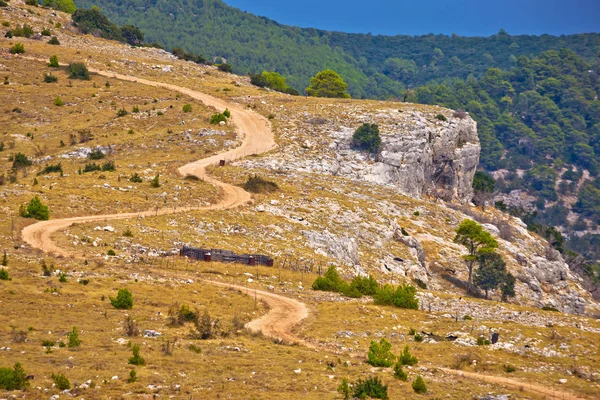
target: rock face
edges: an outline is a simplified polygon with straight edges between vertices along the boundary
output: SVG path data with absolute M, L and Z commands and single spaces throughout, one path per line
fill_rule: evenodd
M 480 148 L 475 121 L 470 118 L 461 119 L 455 118 L 440 131 L 433 129 L 427 125 L 425 119 L 416 115 L 418 119 L 414 130 L 384 137 L 382 150 L 377 163 L 372 168 L 365 178 L 374 182 L 395 185 L 403 192 L 415 197 L 420 197 L 427 194 L 449 201 L 468 202 L 472 196 L 472 182 L 479 160 Z

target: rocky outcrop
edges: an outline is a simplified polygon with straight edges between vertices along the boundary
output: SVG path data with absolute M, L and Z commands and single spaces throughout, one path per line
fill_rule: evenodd
M 336 123 L 321 116 L 323 123 L 314 124 L 310 114 L 305 115 L 306 120 L 299 123 L 298 130 L 282 133 L 280 139 L 291 139 L 295 146 L 288 146 L 278 159 L 248 160 L 237 163 L 242 166 L 262 167 L 283 172 L 304 172 L 334 175 L 388 186 L 412 197 L 421 198 L 425 195 L 466 204 L 473 197 L 472 181 L 479 163 L 480 149 L 476 123 L 467 115 L 462 118 L 454 117 L 449 110 L 438 109 L 402 111 L 387 109 L 371 115 L 365 110 L 351 110 Z M 375 123 L 379 126 L 382 142 L 380 152 L 375 156 L 352 147 L 352 137 L 357 127 L 364 122 Z M 446 122 L 435 117 L 445 114 Z
M 453 118 L 440 129 L 436 129 L 416 112 L 414 129 L 384 136 L 382 142 L 382 149 L 377 162 L 365 176 L 367 180 L 379 183 L 396 185 L 402 192 L 415 197 L 421 197 L 426 194 L 450 201 L 469 202 L 472 196 L 472 180 L 479 162 L 480 146 L 475 122 L 470 118 Z

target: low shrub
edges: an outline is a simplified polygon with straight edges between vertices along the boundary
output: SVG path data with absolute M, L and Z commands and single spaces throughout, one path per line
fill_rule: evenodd
M 185 104 L 183 107 L 182 111 L 185 113 L 189 113 L 192 112 L 192 108 L 191 104 Z
M 410 366 L 415 365 L 418 363 L 418 359 L 416 357 L 412 356 L 409 350 L 409 346 L 406 346 L 401 354 L 398 358 L 398 362 L 402 363 L 400 364 Z
M 21 169 L 32 165 L 33 163 L 29 158 L 22 153 L 19 152 L 13 156 L 12 157 L 13 165 L 12 163 L 12 168 L 16 170 L 17 169 Z
M 61 163 L 57 163 L 59 164 L 51 165 L 51 164 L 46 166 L 42 171 L 38 173 L 38 176 L 43 174 L 54 173 L 60 173 L 62 176 L 63 172 L 62 165 Z
M 244 189 L 249 192 L 254 193 L 273 193 L 279 189 L 278 185 L 274 182 L 266 180 L 256 175 L 254 176 L 249 176 L 247 181 L 244 185 Z
M 416 290 L 413 286 L 406 284 L 402 284 L 395 289 L 390 285 L 386 285 L 382 288 L 380 288 L 374 296 L 374 303 L 378 305 L 392 305 L 401 308 L 414 309 L 418 309 L 418 301 L 415 296 L 416 294 Z
M 96 171 L 100 171 L 101 169 L 101 168 L 98 164 L 94 163 L 86 163 L 86 164 L 83 170 L 83 173 L 91 172 Z
M 194 312 L 190 307 L 184 304 L 174 303 L 171 307 L 168 312 L 168 320 L 170 325 L 177 326 L 182 326 L 186 322 L 193 322 L 197 321 L 199 317 L 198 312 Z
M 233 72 L 233 68 L 230 64 L 224 63 L 218 65 L 218 69 L 223 72 L 231 73 Z
M 402 365 L 400 361 L 397 361 L 394 367 L 394 377 L 399 380 L 407 382 L 406 381 L 408 380 L 408 376 L 406 372 L 403 370 Z
M 137 323 L 132 315 L 127 315 L 125 318 L 123 323 L 124 327 L 124 331 L 126 335 L 131 337 L 134 336 L 138 336 L 139 334 L 139 329 Z
M 126 111 L 124 108 L 122 108 L 117 111 L 117 117 L 122 117 L 128 115 L 127 109 Z
M 79 338 L 79 332 L 76 326 L 74 326 L 72 330 L 72 331 L 67 334 L 68 342 L 68 348 L 74 349 L 80 346 L 82 342 Z
M 420 394 L 424 394 L 428 391 L 427 390 L 425 383 L 422 377 L 419 375 L 412 384 L 412 387 L 415 393 Z
M 90 74 L 85 64 L 83 63 L 72 63 L 68 65 L 69 79 L 90 80 L 91 78 Z
M 48 42 L 48 44 L 53 45 L 60 45 L 60 42 L 56 36 L 53 36 Z
M 0 268 L 0 280 L 8 281 L 12 280 L 9 275 L 8 271 L 4 268 Z
M 218 124 L 221 122 L 225 122 L 227 121 L 227 117 L 222 113 L 214 113 L 210 118 L 210 123 L 213 124 Z
M 57 388 L 62 391 L 70 389 L 70 382 L 64 374 L 60 373 L 58 374 L 52 374 L 52 378 Z
M 10 54 L 21 54 L 25 53 L 25 46 L 22 44 L 24 43 L 14 43 L 16 44 L 9 49 Z
M 363 295 L 371 296 L 376 294 L 379 287 L 377 281 L 371 276 L 366 277 L 355 277 L 351 282 L 350 286 L 355 288 Z
M 513 366 L 509 364 L 505 364 L 507 365 L 504 365 L 504 369 L 506 373 L 511 373 L 516 371 L 516 368 Z
M 140 350 L 140 346 L 139 344 L 135 344 L 132 348 L 132 353 L 133 353 L 132 357 L 129 358 L 128 363 L 132 365 L 140 366 L 144 366 L 146 363 L 145 359 L 139 354 Z
M 91 152 L 88 156 L 89 159 L 94 160 L 99 160 L 105 158 L 105 154 L 99 149 L 95 149 L 91 151 Z
M 50 73 L 45 73 L 44 76 L 44 82 L 47 83 L 56 83 L 58 80 L 58 78 L 54 75 Z
M 35 196 L 27 205 L 23 204 L 20 208 L 19 213 L 22 217 L 27 218 L 33 218 L 39 220 L 49 220 L 49 210 L 48 206 L 44 205 L 39 198 L 40 197 Z
M 59 107 L 64 106 L 65 103 L 64 102 L 60 96 L 58 96 L 53 99 L 53 101 L 54 105 Z
M 357 148 L 366 150 L 370 152 L 377 152 L 381 145 L 381 139 L 379 129 L 377 124 L 364 123 L 354 133 L 352 142 L 353 146 Z
M 159 180 L 159 174 L 158 174 L 151 180 L 150 185 L 153 188 L 159 188 L 161 186 Z
M 443 121 L 447 121 L 447 118 L 442 114 L 437 114 L 435 118 L 438 120 Z
M 41 32 L 41 35 L 44 36 L 51 36 L 51 32 L 48 28 L 44 28 Z
M 388 387 L 382 383 L 379 377 L 370 377 L 364 380 L 360 379 L 354 383 L 352 390 L 352 394 L 354 398 L 363 399 L 369 398 L 378 399 L 388 399 Z
M 129 180 L 132 182 L 136 183 L 140 183 L 144 181 L 138 173 L 134 173 L 130 178 Z
M 119 289 L 118 293 L 116 298 L 109 297 L 112 306 L 118 309 L 132 309 L 134 304 L 134 300 L 131 292 L 127 289 Z
M 197 338 L 204 340 L 215 338 L 220 333 L 220 323 L 218 319 L 212 319 L 206 310 L 205 310 L 204 314 L 200 317 L 195 320 L 195 325 L 197 332 Z
M 368 363 L 373 366 L 378 367 L 389 367 L 393 365 L 397 357 L 391 352 L 392 345 L 386 339 L 382 338 L 379 343 L 375 341 L 371 341 L 368 353 Z
M 489 345 L 490 343 L 490 341 L 489 340 L 484 338 L 484 337 L 479 336 L 477 339 L 477 345 L 480 346 Z
M 137 379 L 137 374 L 134 368 L 130 372 L 129 377 L 127 381 L 129 383 L 134 383 Z
M 28 376 L 20 363 L 16 363 L 13 369 L 9 368 L 0 368 L 0 388 L 8 391 L 25 389 L 29 386 L 29 382 L 26 377 Z
M 114 161 L 107 161 L 102 165 L 101 170 L 106 172 L 110 172 L 115 171 L 116 167 Z

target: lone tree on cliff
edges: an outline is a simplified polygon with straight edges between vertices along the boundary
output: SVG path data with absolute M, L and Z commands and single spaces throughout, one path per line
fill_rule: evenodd
M 498 247 L 498 244 L 491 234 L 484 230 L 481 225 L 470 219 L 465 219 L 456 230 L 457 233 L 453 242 L 461 244 L 466 247 L 469 253 L 463 257 L 466 263 L 469 272 L 468 277 L 468 282 L 467 293 L 470 293 L 472 289 L 472 276 L 473 268 L 479 256 L 484 254 L 493 252 L 494 249 Z
M 308 96 L 316 97 L 337 98 L 350 98 L 349 94 L 345 92 L 348 86 L 339 74 L 332 70 L 323 70 L 310 79 L 310 85 L 305 89 Z

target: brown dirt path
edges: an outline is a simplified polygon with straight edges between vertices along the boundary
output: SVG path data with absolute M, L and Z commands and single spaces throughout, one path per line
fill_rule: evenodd
M 207 176 L 206 171 L 207 166 L 216 164 L 221 160 L 229 161 L 245 157 L 246 155 L 263 153 L 275 148 L 275 142 L 267 119 L 238 105 L 228 103 L 224 101 L 194 90 L 170 84 L 143 79 L 89 68 L 91 72 L 105 76 L 155 87 L 160 87 L 179 92 L 187 95 L 221 111 L 228 107 L 232 113 L 232 119 L 243 138 L 242 144 L 237 148 L 203 159 L 187 164 L 179 168 L 179 173 L 183 175 L 191 174 L 199 177 L 221 189 L 225 195 L 218 203 L 204 207 L 185 207 L 174 209 L 149 210 L 135 213 L 120 213 L 67 218 L 38 222 L 24 228 L 22 232 L 22 239 L 34 248 L 61 256 L 77 256 L 74 252 L 59 248 L 51 239 L 52 234 L 75 223 L 83 223 L 99 221 L 134 218 L 141 216 L 163 215 L 195 210 L 208 210 L 233 208 L 246 204 L 251 198 L 250 194 L 239 187 L 228 184 Z
M 521 381 L 514 379 L 490 375 L 484 375 L 480 373 L 469 372 L 445 368 L 437 367 L 440 370 L 446 373 L 477 380 L 497 384 L 509 386 L 516 388 L 525 392 L 546 396 L 547 399 L 566 400 L 584 400 L 590 398 L 579 397 L 571 393 L 557 389 L 553 389 L 548 386 L 544 386 L 534 383 Z M 436 368 L 433 365 L 432 368 Z

